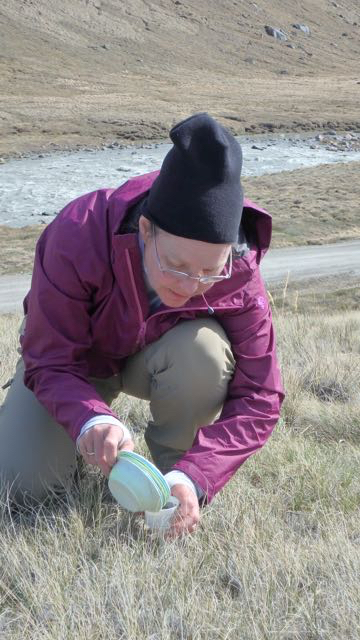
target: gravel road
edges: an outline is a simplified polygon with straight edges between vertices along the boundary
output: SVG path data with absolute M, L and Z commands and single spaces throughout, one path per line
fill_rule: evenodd
M 350 274 L 359 277 L 360 283 L 360 240 L 317 246 L 293 247 L 269 250 L 262 263 L 261 270 L 266 283 L 271 284 L 284 282 L 289 274 L 290 281 L 318 278 L 325 276 Z M 9 313 L 21 311 L 23 298 L 29 289 L 31 276 L 27 274 L 20 275 L 9 275 L 0 277 L 0 313 Z

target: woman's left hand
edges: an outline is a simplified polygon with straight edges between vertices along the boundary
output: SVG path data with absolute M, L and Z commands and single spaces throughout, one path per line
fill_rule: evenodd
M 198 499 L 193 490 L 186 485 L 180 484 L 175 484 L 171 490 L 171 494 L 179 500 L 180 504 L 176 511 L 175 511 L 167 537 L 174 538 L 186 534 L 195 532 L 200 519 L 200 512 Z

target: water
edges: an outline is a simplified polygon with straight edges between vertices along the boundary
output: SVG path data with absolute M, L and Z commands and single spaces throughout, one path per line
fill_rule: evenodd
M 138 147 L 112 148 L 92 151 L 64 152 L 9 160 L 0 167 L 0 224 L 16 227 L 44 222 L 49 223 L 63 206 L 79 195 L 104 187 L 116 187 L 130 178 L 159 168 L 164 157 L 172 145 L 165 144 L 143 145 Z M 312 138 L 304 139 L 294 136 L 287 138 L 283 135 L 276 137 L 237 138 L 242 143 L 244 160 L 243 175 L 254 176 L 318 165 L 324 163 L 360 161 L 360 151 L 330 151 L 318 143 L 315 149 L 310 147 L 317 144 Z M 251 149 L 254 144 L 262 149 Z

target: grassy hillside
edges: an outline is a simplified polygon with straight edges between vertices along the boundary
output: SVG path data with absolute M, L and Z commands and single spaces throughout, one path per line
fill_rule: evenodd
M 170 124 L 194 111 L 207 110 L 236 132 L 263 131 L 280 128 L 289 130 L 325 127 L 354 128 L 360 126 L 358 109 L 360 71 L 359 6 L 357 0 L 344 0 L 341 4 L 328 0 L 311 1 L 281 0 L 249 2 L 231 0 L 157 0 L 150 2 L 143 0 L 62 0 L 2 0 L 0 11 L 2 49 L 0 61 L 0 113 L 2 128 L 0 153 L 42 148 L 52 144 L 68 145 L 91 144 L 112 140 L 127 141 L 165 137 Z M 265 32 L 266 25 L 284 30 L 287 41 L 276 40 Z M 309 26 L 310 36 L 292 26 L 297 23 Z

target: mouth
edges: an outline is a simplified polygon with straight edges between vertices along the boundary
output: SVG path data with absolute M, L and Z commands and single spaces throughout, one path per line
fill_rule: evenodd
M 171 289 L 169 289 L 169 291 L 173 297 L 179 300 L 186 301 L 189 299 L 189 296 L 187 296 L 181 295 Z

